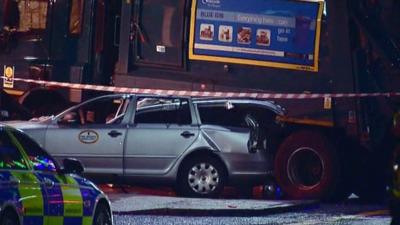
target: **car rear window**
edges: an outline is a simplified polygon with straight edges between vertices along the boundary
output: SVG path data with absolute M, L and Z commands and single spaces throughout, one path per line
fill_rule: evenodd
M 245 120 L 245 116 L 243 111 L 240 111 L 235 108 L 230 108 L 225 106 L 208 105 L 199 104 L 198 106 L 198 110 L 200 115 L 201 123 L 204 124 L 224 126 L 233 127 L 247 127 Z
M 192 123 L 191 114 L 188 99 L 172 98 L 147 98 L 139 98 L 137 102 L 137 107 L 134 122 L 137 123 L 160 124 L 178 124 L 183 125 Z

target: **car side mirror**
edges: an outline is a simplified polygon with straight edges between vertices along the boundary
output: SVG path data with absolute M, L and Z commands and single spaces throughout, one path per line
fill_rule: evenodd
M 67 158 L 63 160 L 64 170 L 63 168 L 63 173 L 69 174 L 70 173 L 77 174 L 81 174 L 84 172 L 84 168 L 82 164 L 79 160 L 71 158 Z

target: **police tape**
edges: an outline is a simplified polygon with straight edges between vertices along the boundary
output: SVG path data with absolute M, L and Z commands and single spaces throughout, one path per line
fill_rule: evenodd
M 400 96 L 400 92 L 367 93 L 274 93 L 252 92 L 225 92 L 195 91 L 175 90 L 153 89 L 122 87 L 108 86 L 84 84 L 61 82 L 39 80 L 16 78 L 14 78 L 14 81 L 37 84 L 52 87 L 58 87 L 74 89 L 87 90 L 101 91 L 117 93 L 142 94 L 167 95 L 172 96 L 185 96 L 198 97 L 229 98 L 245 98 L 268 99 L 316 99 L 339 98 L 352 98 L 375 97 L 395 97 Z

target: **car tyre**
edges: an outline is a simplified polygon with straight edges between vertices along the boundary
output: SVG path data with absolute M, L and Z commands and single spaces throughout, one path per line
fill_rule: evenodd
M 2 217 L 1 224 L 2 225 L 19 225 L 19 220 L 17 214 L 9 210 L 8 210 L 6 211 L 5 212 Z
M 224 167 L 222 163 L 218 160 L 212 157 L 208 156 L 203 156 L 197 157 L 195 156 L 186 161 L 183 165 L 178 176 L 177 189 L 179 194 L 183 196 L 191 197 L 208 198 L 213 198 L 218 197 L 223 190 L 226 182 L 226 172 Z
M 339 183 L 340 171 L 340 167 L 336 153 L 334 148 L 326 137 L 316 132 L 310 131 L 299 131 L 288 136 L 279 147 L 275 158 L 274 167 L 274 171 L 277 182 L 287 197 L 291 199 L 313 199 L 332 200 Z
M 100 203 L 97 208 L 95 212 L 94 218 L 93 221 L 93 225 L 112 225 L 111 215 L 110 212 L 105 204 L 101 203 Z

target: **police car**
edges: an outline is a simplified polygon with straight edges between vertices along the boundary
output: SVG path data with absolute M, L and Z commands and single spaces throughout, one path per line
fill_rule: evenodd
M 34 141 L 21 131 L 0 124 L 0 225 L 7 225 L 112 225 L 112 219 L 109 201 L 105 195 L 91 182 L 77 175 L 83 172 L 83 167 L 79 161 L 72 159 L 63 160 L 64 166 L 63 170 L 58 166 L 56 161 Z

